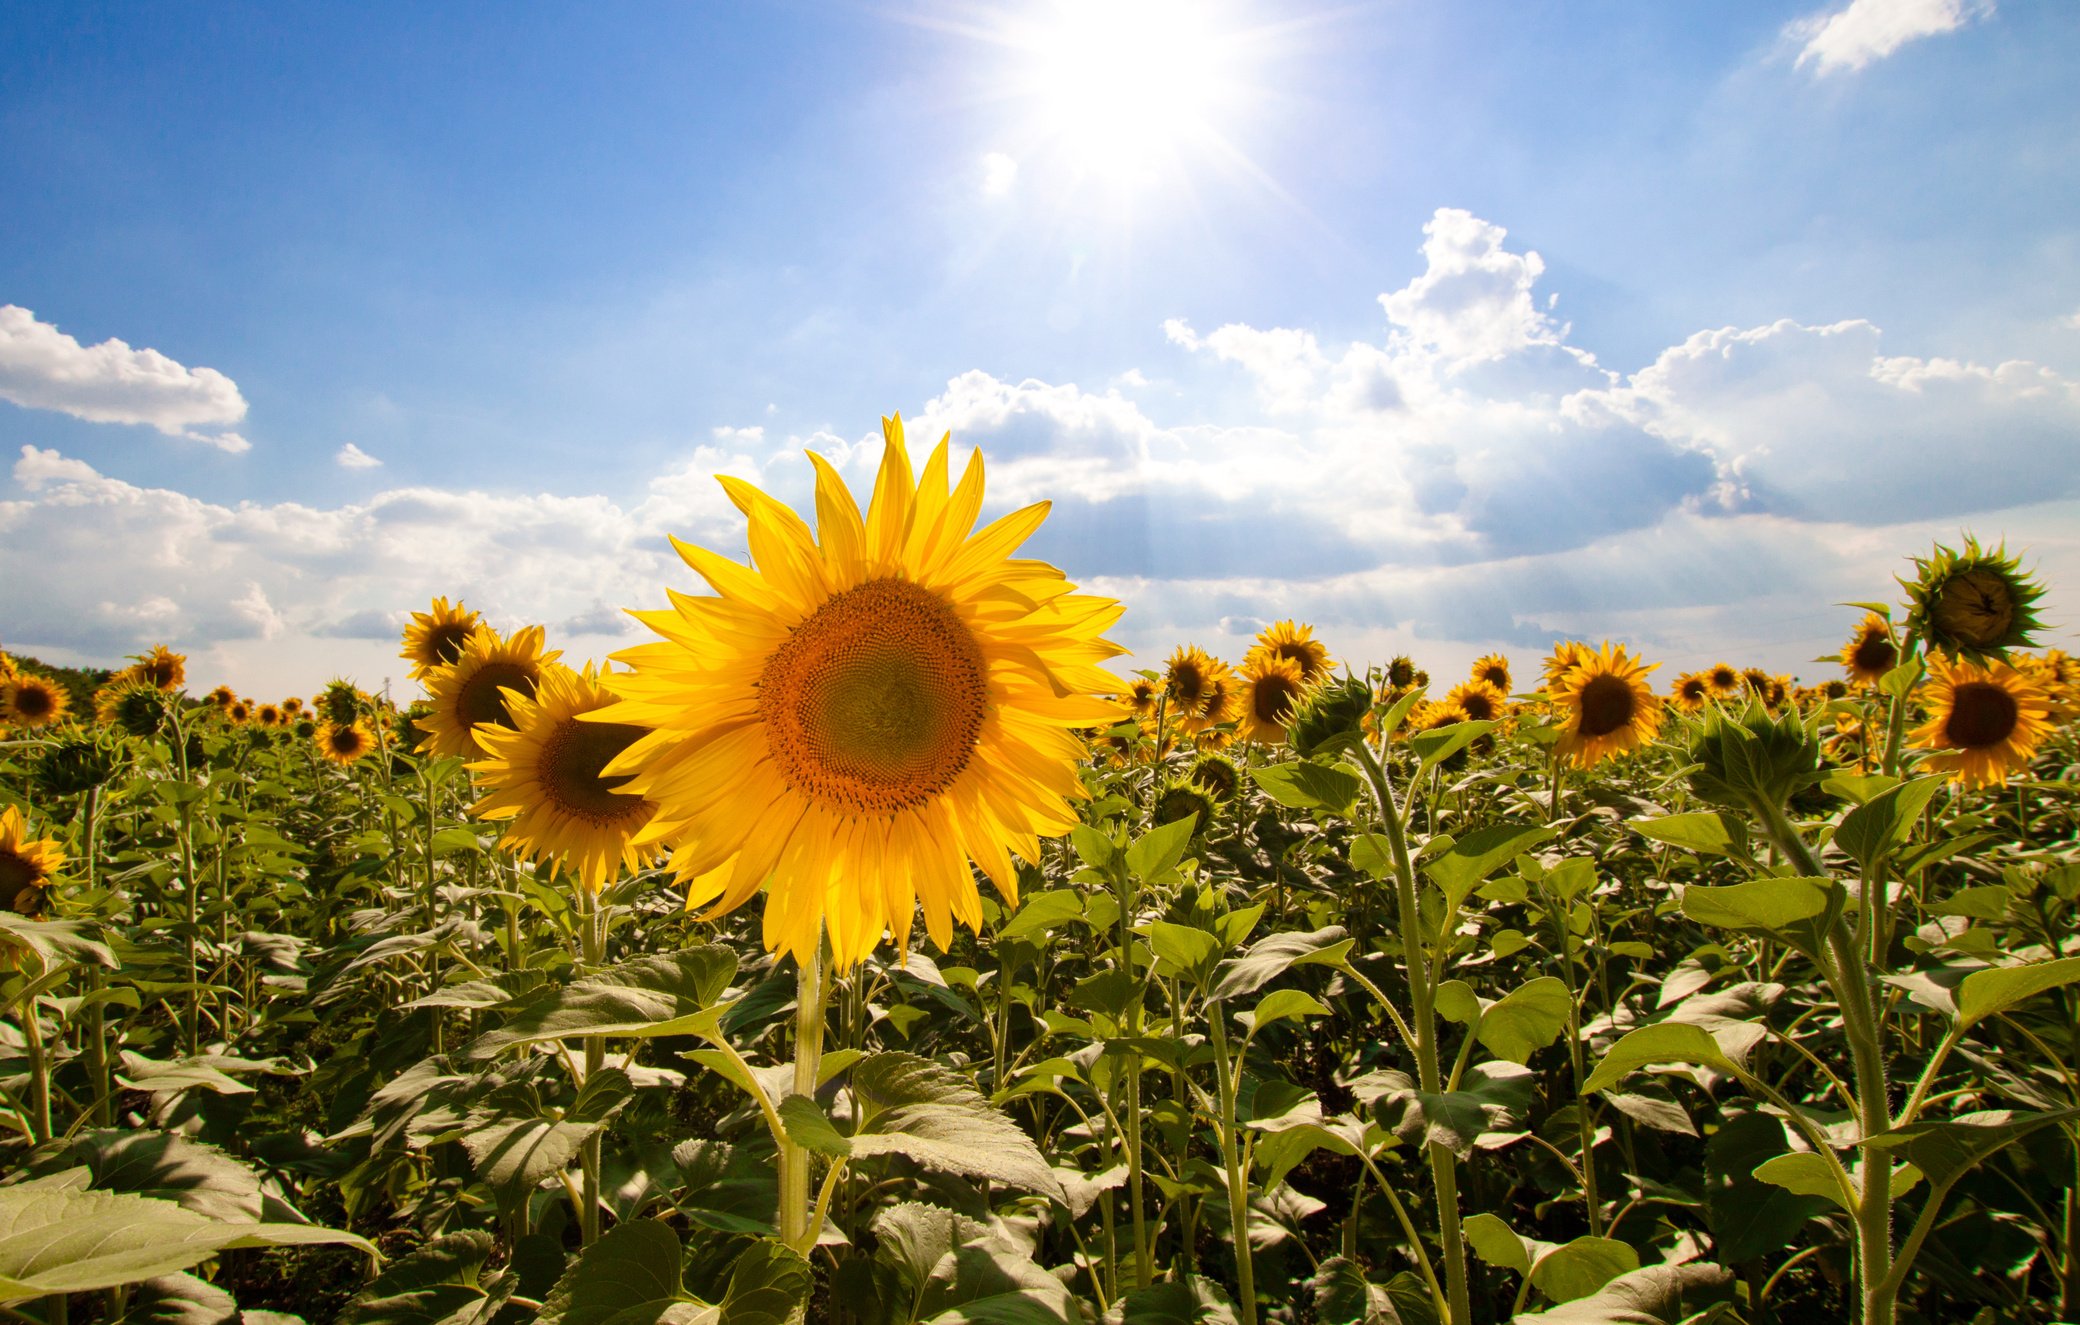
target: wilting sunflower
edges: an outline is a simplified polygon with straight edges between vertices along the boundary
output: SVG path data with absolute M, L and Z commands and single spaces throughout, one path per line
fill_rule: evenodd
M 719 480 L 746 518 L 755 570 L 693 546 L 679 551 L 719 597 L 674 596 L 673 610 L 638 614 L 666 639 L 619 654 L 636 672 L 613 681 L 626 700 L 599 713 L 599 720 L 657 727 L 606 770 L 634 774 L 625 790 L 655 800 L 659 811 L 636 845 L 679 840 L 671 863 L 689 886 L 689 904 L 726 913 L 766 887 L 765 942 L 809 963 L 826 929 L 838 968 L 851 968 L 890 930 L 904 946 L 919 902 L 934 943 L 948 945 L 955 918 L 974 929 L 982 923 L 972 859 L 1014 905 L 1018 886 L 1012 853 L 1038 864 L 1040 837 L 1066 833 L 1077 820 L 1068 801 L 1082 795 L 1078 730 L 1116 721 L 1118 679 L 1099 664 L 1122 651 L 1101 636 L 1123 610 L 1114 600 L 1078 594 L 1055 567 L 1011 556 L 1045 518 L 1046 503 L 1025 507 L 971 534 L 982 501 L 984 466 L 977 451 L 954 486 L 944 440 L 915 478 L 898 417 L 884 422 L 885 454 L 865 517 L 835 470 L 816 455 L 818 530 L 756 488 L 724 475 Z
M 1443 703 L 1458 706 L 1471 720 L 1484 721 L 1500 720 L 1508 709 L 1507 692 L 1488 681 L 1476 678 L 1463 682 L 1448 692 Z
M 1506 697 L 1511 691 L 1512 678 L 1509 662 L 1505 656 L 1498 654 L 1489 654 L 1478 659 L 1472 666 L 1471 675 L 1473 679 L 1486 682 Z
M 1986 550 L 1968 536 L 1962 552 L 1937 544 L 1929 558 L 1914 558 L 1917 574 L 1913 581 L 1901 581 L 1910 598 L 1908 629 L 1936 650 L 1967 659 L 2006 655 L 2010 650 L 2030 647 L 2041 624 L 2034 610 L 2044 591 L 2001 546 Z
M 1237 731 L 1242 738 L 1270 745 L 1282 744 L 1286 738 L 1286 727 L 1308 685 L 1300 663 L 1292 658 L 1266 653 L 1255 655 L 1243 669 Z
M 40 727 L 56 721 L 65 714 L 70 699 L 64 688 L 42 676 L 18 673 L 12 679 L 0 684 L 0 723 L 22 728 Z
M 1632 749 L 1655 738 L 1662 720 L 1661 704 L 1644 678 L 1660 664 L 1643 665 L 1629 655 L 1625 647 L 1605 644 L 1596 652 L 1585 652 L 1583 662 L 1566 676 L 1555 696 L 1563 711 L 1562 731 L 1555 749 L 1579 768 L 1588 768 L 1601 760 Z
M 435 597 L 428 612 L 415 612 L 403 635 L 403 647 L 400 656 L 412 664 L 410 674 L 415 679 L 425 679 L 435 667 L 452 664 L 458 661 L 469 638 L 480 622 L 479 614 L 466 609 L 459 599 L 451 607 L 445 597 Z
M 328 722 L 317 728 L 312 737 L 320 753 L 325 759 L 342 766 L 352 765 L 375 748 L 374 734 L 365 723 L 358 720 L 344 724 Z
M 1839 654 L 1840 661 L 1852 680 L 1862 685 L 1874 685 L 1899 662 L 1899 651 L 1887 619 L 1879 613 L 1871 612 L 1865 615 Z
M 1683 713 L 1695 713 L 1701 711 L 1714 694 L 1715 688 L 1709 674 L 1704 672 L 1684 673 L 1676 679 L 1672 688 L 1671 703 Z
M 1216 703 L 1229 692 L 1222 682 L 1231 673 L 1226 663 L 1209 655 L 1194 645 L 1183 645 L 1174 651 L 1165 667 L 1164 691 L 1168 716 L 1188 724 L 1205 718 L 1210 704 Z
M 163 644 L 156 645 L 146 654 L 136 655 L 134 665 L 121 674 L 141 681 L 160 691 L 179 690 L 185 681 L 185 656 L 171 651 Z
M 56 871 L 64 862 L 64 850 L 52 839 L 29 839 L 22 814 L 18 808 L 10 806 L 0 813 L 0 907 L 25 916 L 40 915 L 45 908 L 46 892 Z
M 1916 748 L 1935 751 L 1922 762 L 1929 772 L 1950 772 L 1952 781 L 1966 788 L 2000 786 L 2013 771 L 2026 768 L 2038 745 L 2050 734 L 2049 698 L 2036 680 L 1996 658 L 1977 663 L 1928 654 L 1929 680 L 1922 699 L 1932 717 L 1911 735 Z
M 1245 668 L 1252 661 L 1265 657 L 1290 660 L 1298 665 L 1303 682 L 1311 684 L 1329 672 L 1333 665 L 1325 645 L 1314 638 L 1312 627 L 1289 620 L 1273 624 L 1258 635 L 1255 643 L 1245 657 Z
M 480 626 L 469 638 L 457 662 L 436 666 L 426 674 L 425 683 L 431 710 L 421 723 L 428 735 L 419 748 L 439 756 L 483 757 L 486 751 L 474 729 L 483 722 L 512 727 L 506 690 L 532 697 L 544 666 L 560 657 L 560 651 L 543 652 L 545 628 L 533 625 L 504 638 L 489 628 Z
M 1745 679 L 1742 672 L 1729 663 L 1721 662 L 1712 666 L 1705 673 L 1710 683 L 1714 697 L 1723 699 L 1739 697 L 1745 691 Z

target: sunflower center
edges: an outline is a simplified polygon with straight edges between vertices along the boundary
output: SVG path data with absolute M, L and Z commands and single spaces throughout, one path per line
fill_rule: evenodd
M 1472 720 L 1483 721 L 1492 720 L 1498 716 L 1498 710 L 1491 697 L 1483 692 L 1475 690 L 1463 695 L 1458 702 Z
M 54 706 L 54 695 L 38 686 L 23 684 L 16 687 L 13 697 L 13 707 L 17 715 L 27 720 L 36 721 L 49 716 Z
M 2013 620 L 2013 599 L 2007 580 L 1992 571 L 1981 569 L 1966 572 L 1953 578 L 1943 589 L 1936 610 L 1938 624 L 1965 643 L 1976 646 L 1992 646 L 2006 638 Z
M 14 899 L 42 882 L 44 875 L 35 865 L 10 850 L 0 849 L 0 898 Z
M 839 811 L 888 816 L 919 806 L 952 784 L 971 756 L 988 710 L 987 669 L 973 636 L 950 607 L 931 591 L 902 580 L 881 578 L 833 596 L 800 624 L 770 656 L 760 677 L 758 710 L 776 763 L 790 787 Z
M 327 741 L 333 752 L 342 755 L 358 755 L 362 748 L 362 738 L 359 731 L 351 727 L 333 727 L 327 734 Z
M 1200 669 L 1192 662 L 1180 662 L 1171 668 L 1167 681 L 1167 691 L 1170 698 L 1186 708 L 1195 707 L 1205 696 L 1207 681 Z
M 478 668 L 460 687 L 456 701 L 456 711 L 465 728 L 473 728 L 477 723 L 489 722 L 511 727 L 508 703 L 500 688 L 511 688 L 531 697 L 538 683 L 538 673 L 535 667 L 514 662 L 490 661 Z
M 1890 639 L 1884 635 L 1873 632 L 1859 642 L 1853 654 L 1854 664 L 1859 671 L 1866 673 L 1883 673 L 1891 670 L 1897 660 L 1897 649 Z
M 1592 737 L 1604 736 L 1626 727 L 1634 718 L 1636 699 L 1630 683 L 1619 677 L 1606 674 L 1591 678 L 1582 688 L 1580 697 L 1581 715 L 1579 730 L 1582 735 Z
M 1955 746 L 1967 749 L 1987 749 L 2005 742 L 2016 728 L 2020 714 L 2015 698 L 2002 686 L 1988 682 L 1969 682 L 1955 686 L 1950 713 L 1944 725 L 1944 736 Z
M 1258 722 L 1281 727 L 1288 722 L 1294 710 L 1301 688 L 1291 677 L 1279 672 L 1270 672 L 1257 679 L 1252 689 L 1251 704 L 1253 715 Z
M 1697 679 L 1683 681 L 1680 692 L 1685 700 L 1691 702 L 1702 702 L 1707 696 L 1707 682 Z
M 451 664 L 460 658 L 463 649 L 474 627 L 474 622 L 458 621 L 435 626 L 425 635 L 424 650 L 431 660 L 440 663 Z
M 647 812 L 649 806 L 642 798 L 617 791 L 629 780 L 625 775 L 603 776 L 602 771 L 611 761 L 649 732 L 645 727 L 629 724 L 588 723 L 571 718 L 557 724 L 541 746 L 537 775 L 545 797 L 569 815 L 603 826 Z

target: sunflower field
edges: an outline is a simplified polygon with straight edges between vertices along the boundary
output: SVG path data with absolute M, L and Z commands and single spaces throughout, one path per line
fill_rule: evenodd
M 940 444 L 918 468 L 894 419 L 865 506 L 819 458 L 813 521 L 736 479 L 721 480 L 747 522 L 750 564 L 682 545 L 692 577 L 635 613 L 650 638 L 604 666 L 567 667 L 536 625 L 504 633 L 445 599 L 416 614 L 401 643 L 426 698 L 402 708 L 336 678 L 302 699 L 188 694 L 184 657 L 161 646 L 87 695 L 25 657 L 0 666 L 0 1320 L 48 1322 L 653 1325 L 1484 1322 L 2043 1322 L 2080 1320 L 2079 665 L 2046 644 L 2038 582 L 2002 547 L 1938 547 L 1843 613 L 1846 643 L 1812 686 L 1733 662 L 1672 678 L 1623 643 L 1562 642 L 1543 660 L 1485 656 L 1463 680 L 1344 657 L 1289 620 L 1232 663 L 1188 644 L 1137 672 L 1106 637 L 1126 609 L 1017 554 L 1045 505 L 979 525 L 984 467 Z

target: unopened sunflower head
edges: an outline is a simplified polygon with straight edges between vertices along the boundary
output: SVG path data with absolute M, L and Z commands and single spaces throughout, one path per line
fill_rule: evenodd
M 113 777 L 121 761 L 121 740 L 98 731 L 73 729 L 46 748 L 36 766 L 34 778 L 39 791 L 55 797 L 79 795 L 105 784 Z
M 2041 623 L 2035 613 L 2044 590 L 2001 545 L 1985 550 L 1969 535 L 1961 551 L 1938 544 L 1928 558 L 1915 558 L 1916 575 L 1900 581 L 1909 595 L 1908 629 L 1932 650 L 1974 662 L 1989 657 L 2005 658 L 2011 650 L 2033 647 Z
M 1717 706 L 1708 711 L 1701 722 L 1690 724 L 1687 748 L 1691 790 L 1705 800 L 1767 816 L 1785 806 L 1796 793 L 1822 776 L 1817 715 L 1809 718 L 1794 712 L 1773 715 L 1758 696 L 1750 696 L 1742 706 Z
M 1417 669 L 1412 659 L 1407 655 L 1397 655 L 1392 658 L 1387 667 L 1387 684 L 1394 691 L 1405 691 L 1416 685 Z
M 1287 745 L 1304 758 L 1329 758 L 1364 740 L 1364 724 L 1373 711 L 1375 696 L 1371 686 L 1362 678 L 1348 675 L 1327 678 L 1306 693 L 1286 725 Z
M 1218 802 L 1226 802 L 1235 798 L 1240 791 L 1242 779 L 1240 769 L 1233 760 L 1220 753 L 1205 753 L 1193 762 L 1188 774 L 1189 780 Z
M 1194 819 L 1194 836 L 1205 833 L 1213 825 L 1217 807 L 1212 797 L 1196 783 L 1188 780 L 1168 784 L 1158 795 L 1152 810 L 1152 822 L 1158 826 L 1189 818 Z
M 364 712 L 367 705 L 366 697 L 352 682 L 342 678 L 335 678 L 328 682 L 315 701 L 317 711 L 324 720 L 335 725 L 352 725 Z

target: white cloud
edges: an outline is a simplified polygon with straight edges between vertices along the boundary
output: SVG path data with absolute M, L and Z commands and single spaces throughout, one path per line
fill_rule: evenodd
M 1532 345 L 1557 343 L 1566 333 L 1537 308 L 1530 291 L 1545 267 L 1537 252 L 1511 253 L 1502 246 L 1508 231 L 1461 209 L 1439 208 L 1424 226 L 1426 271 L 1400 290 L 1379 296 L 1385 312 L 1413 347 L 1432 350 L 1453 364 L 1499 359 Z
M 2080 330 L 2080 311 L 2077 311 L 2060 320 L 2060 325 L 2067 329 Z
M 989 197 L 1001 197 L 1009 194 L 1015 185 L 1020 166 L 1016 159 L 1002 152 L 992 151 L 982 156 L 980 189 L 983 195 Z
M 382 466 L 383 461 L 365 452 L 354 443 L 348 442 L 341 447 L 334 457 L 336 464 L 343 468 L 353 470 L 363 470 L 376 468 Z
M 1819 76 L 1841 71 L 1854 72 L 1888 56 L 1910 41 L 1951 32 L 1994 13 L 1994 0 L 1853 0 L 1844 8 L 1795 20 L 1785 29 L 1786 37 L 1801 47 L 1795 63 L 1801 68 L 1812 65 Z
M 233 380 L 211 368 L 188 368 L 153 349 L 135 349 L 117 338 L 86 347 L 53 325 L 38 321 L 29 309 L 0 304 L 0 397 L 23 407 L 58 411 L 89 421 L 148 425 L 167 435 L 200 441 L 236 455 L 251 448 L 243 437 L 223 429 L 244 419 L 248 407 Z

